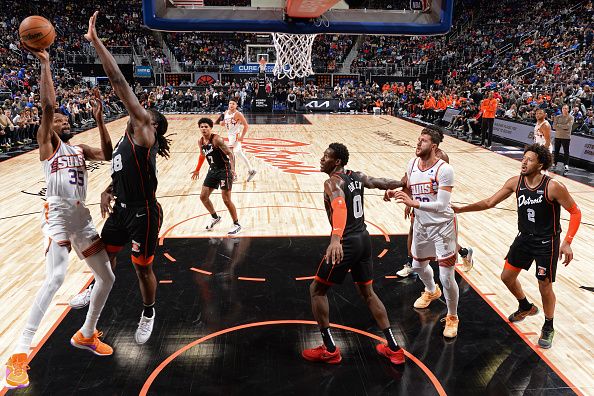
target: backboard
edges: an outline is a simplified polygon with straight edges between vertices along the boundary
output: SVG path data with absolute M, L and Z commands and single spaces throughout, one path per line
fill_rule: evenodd
M 349 6 L 345 1 L 341 0 L 318 18 L 304 19 L 287 18 L 285 11 L 286 0 L 143 0 L 143 9 L 144 23 L 151 29 L 165 31 L 243 32 L 276 32 L 298 34 L 328 34 L 332 33 L 396 35 L 437 35 L 447 33 L 451 26 L 454 0 L 430 0 L 425 12 L 411 10 L 411 0 L 347 0 L 351 4 L 358 3 L 363 5 L 357 7 Z M 320 3 L 312 0 L 302 0 L 303 5 Z

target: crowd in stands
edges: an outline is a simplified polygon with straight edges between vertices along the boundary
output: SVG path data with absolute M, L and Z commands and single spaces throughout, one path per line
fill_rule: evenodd
M 371 83 L 348 85 L 339 88 L 275 84 L 271 93 L 277 103 L 286 104 L 288 97 L 301 101 L 311 97 L 333 97 L 346 100 L 355 98 L 361 111 L 379 107 L 384 112 L 434 121 L 444 110 L 444 105 L 456 107 L 465 115 L 465 124 L 451 127 L 472 129 L 473 120 L 480 122 L 480 103 L 491 90 L 498 101 L 497 116 L 532 122 L 536 108 L 542 108 L 551 116 L 559 113 L 562 105 L 567 104 L 578 125 L 583 125 L 583 130 L 591 130 L 594 77 L 593 28 L 594 12 L 591 1 L 559 0 L 555 2 L 504 0 L 498 2 L 457 0 L 454 32 L 444 37 L 418 37 L 364 36 L 350 71 L 355 73 L 396 75 L 403 68 L 418 67 L 417 71 L 434 71 L 437 76 L 433 82 L 419 81 L 377 86 Z M 4 116 L 2 145 L 24 143 L 31 139 L 38 114 L 38 72 L 34 58 L 20 47 L 17 36 L 18 24 L 26 15 L 41 14 L 53 21 L 58 35 L 51 51 L 52 59 L 59 59 L 62 53 L 92 53 L 83 37 L 94 6 L 88 3 L 34 0 L 27 2 L 10 1 L 10 14 L 0 15 L 0 102 Z M 232 65 L 245 63 L 246 44 L 255 42 L 253 34 L 178 33 L 164 35 L 165 41 L 175 57 L 187 71 L 227 71 Z M 135 46 L 154 64 L 162 65 L 166 72 L 170 64 L 156 35 L 141 27 L 140 3 L 135 0 L 109 0 L 103 2 L 99 22 L 101 34 L 108 46 Z M 205 91 L 192 86 L 184 89 L 158 88 L 150 92 L 139 91 L 146 104 L 172 111 L 196 111 L 218 109 L 233 95 L 249 108 L 256 90 L 254 82 L 247 80 L 228 86 L 211 86 Z M 88 86 L 75 74 L 57 63 L 54 73 L 61 108 L 70 113 L 73 125 L 81 126 L 88 117 Z M 312 61 L 316 72 L 337 72 L 357 41 L 355 36 L 339 35 L 319 35 L 314 43 Z M 114 113 L 121 110 L 117 104 L 107 105 Z M 206 5 L 220 5 L 226 1 L 212 0 Z M 15 126 L 7 133 L 7 117 Z M 384 5 L 395 7 L 398 0 Z

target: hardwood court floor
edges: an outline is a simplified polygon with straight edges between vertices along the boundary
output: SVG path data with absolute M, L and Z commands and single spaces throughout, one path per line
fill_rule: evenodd
M 420 127 L 391 117 L 355 115 L 306 115 L 309 125 L 295 118 L 295 124 L 252 125 L 243 147 L 259 172 L 252 183 L 237 183 L 233 192 L 245 236 L 322 236 L 328 234 L 328 222 L 323 211 L 322 186 L 325 176 L 318 171 L 321 154 L 330 142 L 345 142 L 352 154 L 347 168 L 363 171 L 370 175 L 400 178 L 414 150 Z M 34 151 L 0 163 L 0 231 L 3 237 L 0 243 L 0 313 L 3 319 L 0 325 L 0 359 L 6 361 L 24 324 L 29 308 L 44 277 L 43 237 L 39 228 L 42 199 L 38 194 L 44 186 L 38 152 Z M 559 268 L 555 289 L 557 294 L 556 333 L 553 349 L 546 351 L 537 350 L 556 367 L 561 374 L 583 394 L 594 394 L 594 343 L 591 330 L 594 320 L 594 293 L 579 286 L 594 287 L 594 272 L 589 270 L 594 257 L 591 247 L 594 209 L 594 189 L 560 176 L 582 209 L 583 223 L 572 246 L 576 259 L 567 267 Z M 164 211 L 162 234 L 170 238 L 186 238 L 204 236 L 205 212 L 199 200 L 200 186 L 206 170 L 201 171 L 201 180 L 193 182 L 189 178 L 197 159 L 197 116 L 170 115 L 169 120 L 173 140 L 171 160 L 158 159 L 159 179 L 158 196 Z M 503 258 L 517 231 L 514 199 L 509 199 L 496 208 L 486 212 L 466 214 L 459 217 L 461 245 L 475 248 L 475 268 L 465 276 L 484 296 L 492 308 L 506 316 L 516 309 L 517 303 L 499 279 Z M 456 173 L 455 202 L 473 202 L 493 194 L 507 179 L 519 172 L 519 162 L 451 138 L 446 137 L 442 147 L 449 155 Z M 382 202 L 382 192 L 367 190 L 366 195 L 366 216 L 371 233 L 407 234 L 408 222 L 403 219 L 403 208 L 397 204 Z M 67 301 L 91 278 L 88 268 L 73 255 L 66 280 L 51 306 L 34 342 L 38 343 L 65 311 Z M 88 204 L 99 230 L 103 225 L 98 206 L 100 192 L 109 182 L 110 167 L 107 163 L 90 163 Z M 543 318 L 539 316 L 514 325 L 531 347 L 536 343 Z M 534 272 L 523 272 L 520 279 L 529 298 L 541 306 Z M 219 195 L 215 193 L 212 201 L 225 217 L 213 236 L 222 236 L 231 224 Z M 98 135 L 94 129 L 74 137 L 73 143 L 98 144 Z M 108 124 L 115 144 L 123 132 L 126 118 Z M 246 169 L 239 163 L 238 170 L 241 180 L 246 176 Z M 568 213 L 562 212 L 562 227 L 567 228 Z M 394 273 L 402 263 L 393 263 Z M 461 317 L 461 332 L 465 318 Z

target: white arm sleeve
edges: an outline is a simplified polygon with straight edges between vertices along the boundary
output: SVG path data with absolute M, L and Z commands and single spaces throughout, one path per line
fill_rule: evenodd
M 443 189 L 439 189 L 437 195 L 437 200 L 433 202 L 420 202 L 420 206 L 417 210 L 432 212 L 436 213 L 443 212 L 447 209 L 448 205 L 450 204 L 451 192 Z

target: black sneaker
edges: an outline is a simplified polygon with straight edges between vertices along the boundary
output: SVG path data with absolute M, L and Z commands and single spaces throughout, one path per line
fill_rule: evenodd
M 508 318 L 510 322 L 519 322 L 523 320 L 528 316 L 532 316 L 536 315 L 539 311 L 538 307 L 537 307 L 533 304 L 531 304 L 531 308 L 528 310 L 523 310 L 519 309 L 515 312 L 511 314 Z
M 538 344 L 542 349 L 547 349 L 551 348 L 553 339 L 555 333 L 554 329 L 545 329 L 543 328 L 541 332 L 540 339 L 539 337 Z

